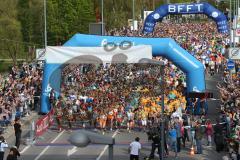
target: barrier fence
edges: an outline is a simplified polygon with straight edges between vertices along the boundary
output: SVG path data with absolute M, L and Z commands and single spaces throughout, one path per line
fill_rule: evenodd
M 40 136 L 53 124 L 54 120 L 54 110 L 52 109 L 49 113 L 37 120 L 35 129 L 36 129 L 35 132 L 35 136 L 38 137 Z

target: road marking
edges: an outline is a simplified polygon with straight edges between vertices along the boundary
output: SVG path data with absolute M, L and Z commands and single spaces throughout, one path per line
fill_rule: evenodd
M 31 145 L 27 145 L 29 146 L 24 147 L 24 148 L 21 152 L 20 150 L 20 154 L 22 154 L 31 147 Z
M 105 152 L 108 148 L 108 145 L 106 145 L 103 150 L 100 154 L 96 159 L 96 160 L 100 160 L 102 156 L 103 156 Z M 117 129 L 112 136 L 113 139 L 116 135 L 117 135 L 118 131 Z
M 50 146 L 45 147 L 44 150 L 33 160 L 38 160 L 48 149 Z M 53 143 L 56 141 L 57 141 L 57 139 L 66 131 L 64 130 L 59 134 L 58 135 L 55 139 L 50 142 Z
M 72 149 L 68 150 L 67 155 L 68 157 L 77 151 L 77 147 L 75 145 Z

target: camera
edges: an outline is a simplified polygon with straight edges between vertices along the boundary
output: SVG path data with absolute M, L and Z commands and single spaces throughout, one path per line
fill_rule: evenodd
M 149 128 L 151 129 L 147 132 L 148 138 L 148 140 L 157 141 L 155 140 L 160 138 L 160 128 L 158 127 L 152 127 L 154 128 Z

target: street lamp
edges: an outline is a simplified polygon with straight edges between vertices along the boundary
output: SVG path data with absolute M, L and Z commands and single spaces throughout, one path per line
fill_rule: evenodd
M 135 13 L 135 0 L 132 0 L 132 14 L 133 18 L 132 16 L 132 23 L 133 29 L 134 31 L 134 27 Z
M 85 130 L 81 130 L 76 132 L 71 135 L 70 136 L 68 140 L 71 144 L 77 147 L 85 147 L 89 145 L 90 144 L 103 144 L 108 145 L 109 153 L 109 155 L 108 160 L 113 160 L 113 146 L 115 143 L 115 139 L 111 137 L 104 136 L 90 131 Z
M 101 0 L 101 13 L 102 13 L 101 17 L 102 21 L 101 19 L 102 24 L 100 25 L 102 25 L 101 30 L 103 36 L 104 34 L 104 4 L 103 0 Z
M 47 12 L 46 0 L 44 0 L 44 30 L 45 44 L 45 50 L 47 46 L 47 14 L 46 16 Z

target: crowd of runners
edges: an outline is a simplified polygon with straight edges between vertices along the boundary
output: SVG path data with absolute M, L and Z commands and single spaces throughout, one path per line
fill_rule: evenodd
M 57 108 L 61 108 L 65 105 L 66 109 L 58 110 L 57 115 L 70 115 L 64 118 L 69 122 L 69 128 L 71 128 L 73 122 L 77 119 L 81 121 L 89 121 L 91 127 L 97 128 L 97 123 L 102 130 L 125 127 L 130 131 L 135 126 L 139 127 L 140 130 L 146 128 L 147 124 L 158 123 L 161 111 L 161 97 L 161 87 L 159 87 L 160 81 L 161 81 L 160 66 L 143 64 L 107 64 L 105 65 L 70 65 L 63 71 L 63 75 L 68 74 L 65 78 L 62 90 L 61 98 L 55 102 Z M 186 101 L 183 95 L 184 89 L 184 84 L 185 80 L 182 72 L 178 71 L 176 74 L 176 78 L 169 78 L 166 83 L 165 94 L 166 92 L 165 105 L 165 113 L 170 114 L 177 111 L 182 115 L 182 110 L 185 110 L 186 105 Z M 166 69 L 166 73 L 170 75 L 171 69 Z M 68 73 L 75 67 L 75 72 Z M 64 110 L 67 114 L 63 114 Z

